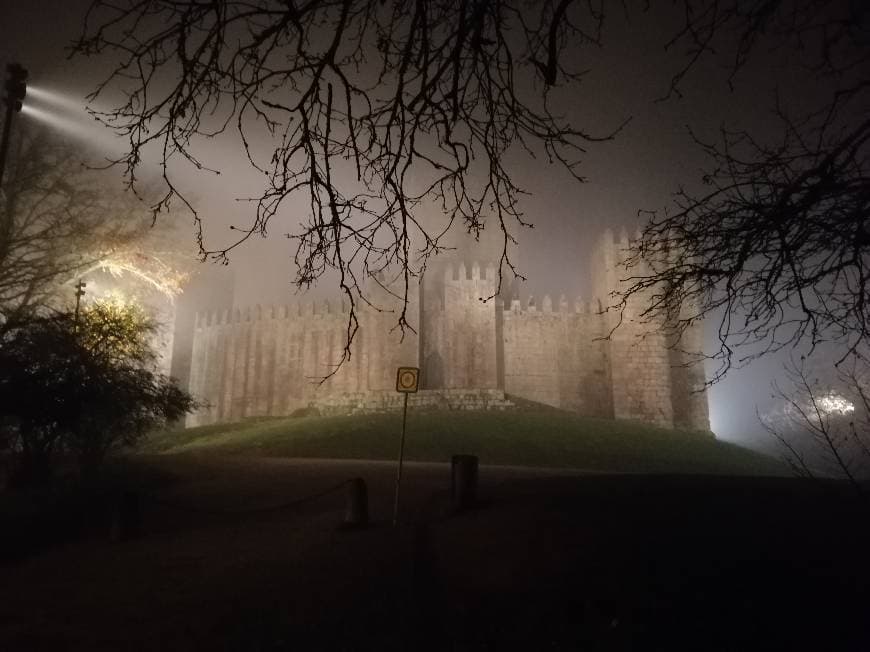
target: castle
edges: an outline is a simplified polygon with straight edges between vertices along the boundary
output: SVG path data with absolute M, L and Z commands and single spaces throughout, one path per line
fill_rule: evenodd
M 546 295 L 540 303 L 494 297 L 497 282 L 495 266 L 485 260 L 476 262 L 463 253 L 435 259 L 411 294 L 407 314 L 415 332 L 395 330 L 395 299 L 379 288 L 370 293 L 371 301 L 382 310 L 358 309 L 360 328 L 351 344 L 351 358 L 323 383 L 341 357 L 347 332 L 347 306 L 328 302 L 281 307 L 230 309 L 196 314 L 190 356 L 188 391 L 207 404 L 187 419 L 189 427 L 250 417 L 286 415 L 312 405 L 325 414 L 397 408 L 402 398 L 394 391 L 397 366 L 420 366 L 422 391 L 411 397 L 411 404 L 456 409 L 498 409 L 510 406 L 513 396 L 595 417 L 633 419 L 667 427 L 710 431 L 703 368 L 682 351 L 701 349 L 701 329 L 688 330 L 676 349 L 663 333 L 638 323 L 639 305 L 629 304 L 620 326 L 613 331 L 618 315 L 601 307 L 620 285 L 621 264 L 630 244 L 626 235 L 616 238 L 608 230 L 590 260 L 590 275 L 597 299 L 568 302 L 563 297 L 556 302 Z

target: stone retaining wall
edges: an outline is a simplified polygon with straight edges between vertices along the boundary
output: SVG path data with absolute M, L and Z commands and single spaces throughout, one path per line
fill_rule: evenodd
M 466 410 L 503 410 L 512 409 L 517 406 L 506 398 L 503 391 L 494 389 L 466 390 L 446 389 L 448 390 L 423 390 L 408 395 L 408 408 L 421 409 Z M 394 391 L 377 391 L 365 393 L 351 393 L 332 396 L 310 402 L 309 407 L 315 408 L 323 415 L 356 414 L 374 413 L 394 411 L 402 408 L 404 399 L 403 395 Z

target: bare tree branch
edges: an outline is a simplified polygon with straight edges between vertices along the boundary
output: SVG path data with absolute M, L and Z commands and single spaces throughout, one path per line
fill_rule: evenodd
M 870 47 L 866 32 L 869 16 L 867 4 L 809 0 L 701 2 L 684 0 L 685 22 L 669 44 L 686 46 L 690 61 L 672 80 L 670 95 L 703 56 L 713 56 L 717 44 L 731 57 L 730 82 L 753 58 L 771 50 L 790 51 L 817 87 L 800 99 L 805 108 L 788 110 L 778 99 L 773 111 L 778 130 L 753 133 L 722 128 L 714 143 L 692 136 L 709 161 L 699 190 L 680 189 L 675 195 L 675 209 L 652 213 L 625 268 L 626 287 L 615 300 L 615 309 L 624 311 L 630 300 L 645 300 L 644 318 L 651 321 L 665 315 L 675 342 L 694 324 L 706 318 L 716 319 L 719 348 L 709 354 L 721 364 L 710 382 L 717 382 L 733 365 L 740 366 L 762 355 L 801 344 L 812 350 L 822 342 L 837 342 L 843 352 L 841 361 L 856 353 L 868 338 L 868 277 L 870 185 L 870 79 L 867 75 Z
M 578 77 L 561 55 L 571 43 L 597 41 L 603 19 L 602 3 L 558 0 L 527 4 L 484 0 L 392 2 L 353 0 L 174 2 L 141 1 L 125 3 L 96 0 L 90 10 L 84 35 L 73 48 L 76 54 L 120 56 L 121 62 L 91 96 L 94 101 L 121 87 L 127 95 L 113 108 L 93 115 L 128 138 L 129 152 L 120 160 L 133 184 L 144 157 L 155 151 L 161 162 L 167 192 L 153 207 L 160 212 L 177 196 L 195 212 L 202 257 L 225 261 L 230 251 L 255 234 L 265 235 L 274 219 L 284 219 L 302 197 L 309 209 L 298 226 L 285 232 L 295 246 L 296 286 L 306 288 L 333 270 L 350 308 L 343 361 L 351 355 L 350 343 L 358 328 L 357 306 L 371 303 L 364 286 L 383 273 L 388 291 L 401 301 L 395 323 L 403 331 L 410 326 L 406 313 L 409 291 L 431 256 L 446 248 L 444 234 L 457 227 L 477 236 L 484 227 L 497 229 L 504 238 L 498 282 L 504 269 L 517 273 L 508 253 L 517 229 L 527 225 L 516 204 L 522 193 L 506 160 L 513 147 L 526 147 L 566 166 L 573 173 L 586 144 L 613 136 L 587 133 L 550 111 L 547 88 Z M 251 223 L 236 227 L 239 237 L 227 247 L 211 250 L 204 242 L 202 220 L 178 188 L 169 168 L 179 159 L 205 171 L 195 152 L 202 141 L 225 133 L 233 124 L 249 162 L 266 180 Z
M 788 385 L 785 389 L 774 383 L 775 398 L 779 400 L 779 407 L 759 417 L 766 430 L 778 441 L 785 451 L 784 458 L 797 474 L 805 477 L 834 476 L 848 480 L 860 496 L 867 496 L 862 481 L 870 470 L 870 450 L 866 444 L 870 426 L 868 404 L 864 399 L 867 395 L 866 359 L 860 356 L 852 356 L 848 371 L 836 368 L 831 378 L 828 370 L 818 366 L 810 366 L 806 358 L 786 364 L 785 372 Z
M 122 254 L 131 252 L 130 244 L 140 239 L 149 230 L 147 208 L 124 196 L 119 186 L 117 193 L 107 190 L 99 173 L 86 169 L 76 149 L 63 141 L 50 138 L 45 133 L 26 130 L 20 133 L 18 152 L 12 163 L 0 206 L 0 332 L 28 318 L 34 313 L 57 303 L 58 294 L 64 283 L 74 280 L 76 275 L 90 268 L 107 266 L 111 263 L 131 263 Z

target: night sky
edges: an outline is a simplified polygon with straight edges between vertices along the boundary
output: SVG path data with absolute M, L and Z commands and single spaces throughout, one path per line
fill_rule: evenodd
M 785 65 L 785 53 L 757 61 L 735 79 L 735 89 L 729 89 L 723 62 L 707 61 L 683 82 L 683 97 L 656 101 L 667 93 L 669 80 L 683 60 L 681 52 L 665 52 L 663 45 L 672 31 L 674 16 L 660 15 L 654 20 L 639 14 L 628 22 L 618 9 L 605 25 L 603 48 L 588 45 L 574 52 L 576 67 L 591 70 L 579 85 L 556 91 L 573 122 L 593 132 L 605 132 L 632 118 L 614 142 L 590 145 L 580 171 L 589 181 L 580 185 L 558 166 L 525 159 L 518 162 L 517 184 L 530 192 L 522 207 L 536 229 L 520 233 L 519 270 L 529 278 L 522 293 L 576 296 L 588 292 L 585 258 L 604 226 L 634 228 L 642 224 L 637 211 L 665 208 L 679 185 L 696 188 L 704 162 L 688 136 L 688 125 L 703 137 L 713 137 L 721 124 L 760 130 L 769 122 L 774 79 L 785 95 L 813 93 L 800 88 L 800 76 Z M 30 71 L 30 83 L 80 101 L 100 76 L 102 61 L 66 60 L 66 47 L 78 33 L 88 0 L 48 0 L 33 2 L 7 1 L 0 12 L 0 64 L 18 60 Z M 202 160 L 223 170 L 221 176 L 185 174 L 182 182 L 207 220 L 206 238 L 217 244 L 227 237 L 226 225 L 243 223 L 248 204 L 232 201 L 256 193 L 256 179 L 236 156 L 236 141 L 216 143 Z M 280 236 L 294 221 L 288 216 L 289 226 L 273 223 L 269 240 L 251 242 L 232 256 L 231 268 L 235 277 L 235 295 L 248 297 L 245 303 L 283 303 L 294 299 L 287 241 Z M 782 361 L 769 359 L 742 371 L 735 371 L 711 391 L 712 428 L 720 437 L 745 441 L 761 431 L 754 414 L 754 403 L 768 395 L 769 382 Z M 111 139 L 85 116 L 77 130 L 87 140 L 110 143 Z M 318 288 L 318 294 L 332 294 L 332 288 Z M 768 445 L 763 434 L 753 444 Z M 175 217 L 186 222 L 189 217 L 178 213 Z

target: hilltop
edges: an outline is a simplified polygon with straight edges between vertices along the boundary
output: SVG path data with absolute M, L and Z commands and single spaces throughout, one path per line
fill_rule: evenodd
M 408 416 L 405 460 L 446 463 L 452 454 L 467 453 L 478 455 L 482 464 L 581 469 L 608 472 L 750 474 L 755 475 L 785 475 L 788 470 L 774 458 L 716 439 L 709 433 L 670 430 L 638 422 L 581 417 L 571 412 L 530 404 L 523 409 L 503 412 L 449 411 L 410 411 Z M 146 454 L 186 453 L 248 455 L 276 457 L 394 460 L 397 455 L 401 426 L 400 412 L 349 416 L 311 416 L 257 419 L 166 432 L 154 435 L 141 449 Z

